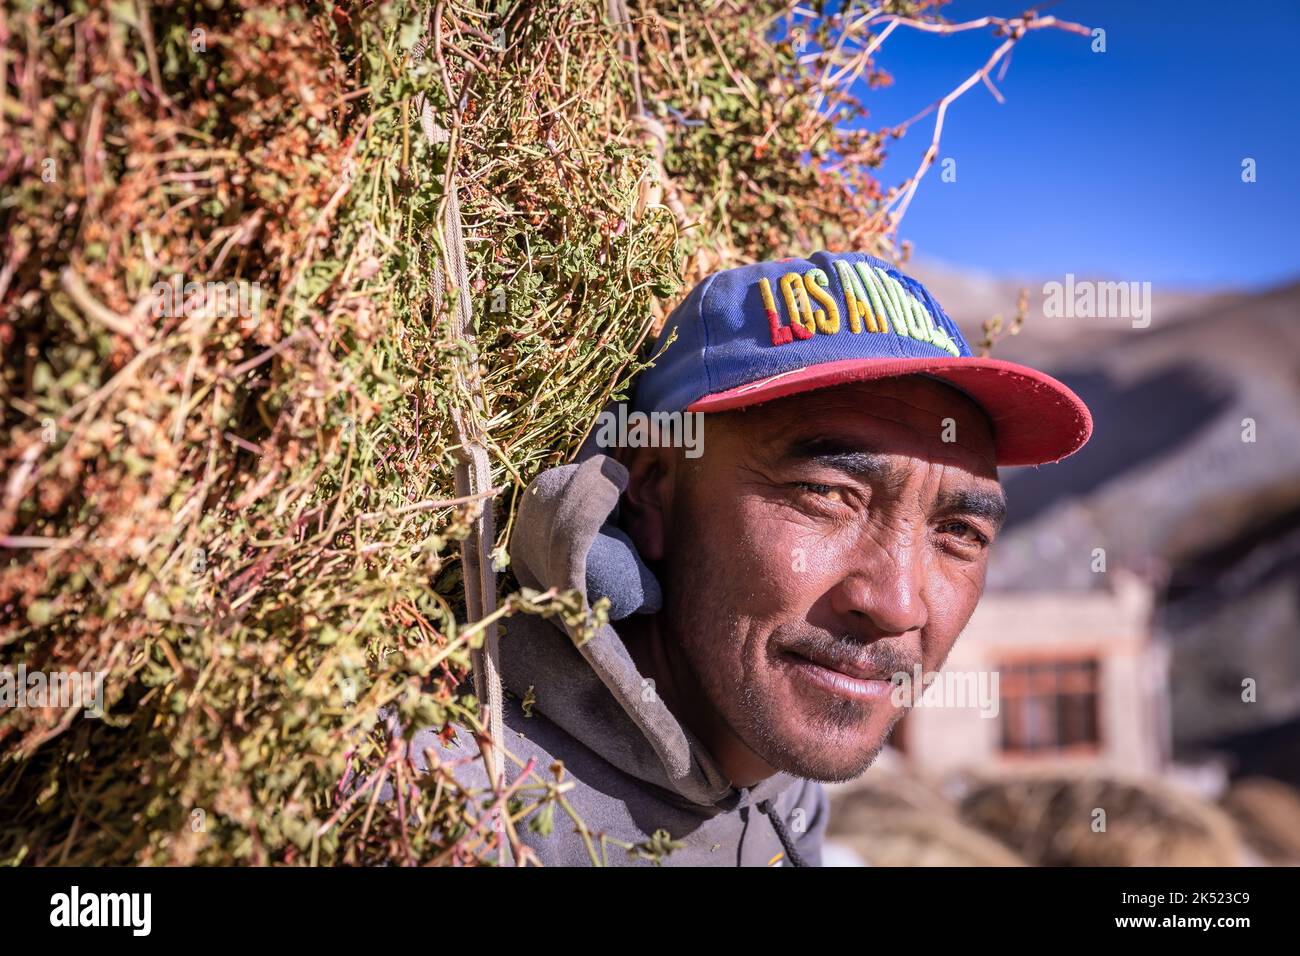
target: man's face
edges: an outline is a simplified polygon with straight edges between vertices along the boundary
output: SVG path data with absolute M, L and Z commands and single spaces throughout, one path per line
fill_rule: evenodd
M 905 709 L 891 703 L 892 674 L 938 671 L 971 615 L 983 589 L 989 545 L 1000 527 L 1004 505 L 994 463 L 992 436 L 986 417 L 960 393 L 933 380 L 912 377 L 853 384 L 781 399 L 743 411 L 705 416 L 705 454 L 694 461 L 676 455 L 664 480 L 658 529 L 649 532 L 665 593 L 663 628 L 677 666 L 734 737 L 770 767 L 817 780 L 849 779 L 867 769 Z

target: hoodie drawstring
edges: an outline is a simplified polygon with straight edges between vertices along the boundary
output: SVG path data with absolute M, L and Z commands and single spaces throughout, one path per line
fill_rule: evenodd
M 807 865 L 796 849 L 794 842 L 784 822 L 770 800 L 763 800 L 757 804 L 758 809 L 769 819 L 785 851 L 786 855 L 792 866 L 803 867 Z

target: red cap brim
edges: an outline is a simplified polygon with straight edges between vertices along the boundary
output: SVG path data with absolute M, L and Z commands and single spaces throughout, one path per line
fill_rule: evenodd
M 712 412 L 743 408 L 782 397 L 836 385 L 921 373 L 951 383 L 969 395 L 988 413 L 994 428 L 996 463 L 1000 466 L 1036 465 L 1059 461 L 1079 450 L 1089 439 L 1093 426 L 1091 414 L 1082 400 L 1063 383 L 1035 369 L 1007 361 L 986 358 L 948 357 L 940 358 L 852 359 L 826 363 L 788 372 L 703 397 L 691 404 L 686 411 Z

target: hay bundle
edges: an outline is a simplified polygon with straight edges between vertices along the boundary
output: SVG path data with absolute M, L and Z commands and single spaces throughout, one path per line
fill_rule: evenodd
M 0 12 L 0 235 L 0 342 L 8 358 L 0 383 L 5 431 L 0 529 L 0 667 L 105 674 L 103 719 L 40 704 L 0 711 L 0 861 L 37 863 L 478 862 L 497 840 L 477 799 L 436 774 L 414 781 L 401 740 L 391 744 L 376 722 L 391 707 L 407 728 L 478 720 L 478 703 L 461 689 L 469 652 L 485 631 L 465 623 L 455 546 L 484 502 L 501 517 L 494 558 L 504 568 L 513 496 L 536 472 L 574 451 L 596 412 L 637 371 L 636 348 L 684 284 L 715 265 L 821 247 L 879 250 L 878 190 L 867 171 L 879 158 L 879 134 L 839 129 L 864 113 L 845 88 L 821 88 L 843 21 L 820 17 L 805 57 L 773 38 L 782 4 L 646 5 L 622 29 L 601 1 L 325 5 L 237 0 L 163 4 L 136 2 L 88 5 L 18 3 Z M 472 405 L 479 417 L 498 493 L 460 502 L 450 477 L 459 442 L 453 419 Z M 452 180 L 458 187 L 470 288 L 451 282 L 444 239 Z M 519 593 L 504 579 L 502 613 L 582 614 L 575 595 Z M 472 299 L 474 340 L 454 336 L 448 316 L 459 295 Z M 385 780 L 397 783 L 394 806 L 373 801 Z M 510 803 L 554 799 L 544 785 Z M 864 58 L 856 75 L 881 78 Z M 837 157 L 838 169 L 803 159 Z
M 1032 864 L 1075 866 L 1233 866 L 1243 864 L 1242 848 L 1230 819 L 1216 807 L 1158 778 L 1131 779 L 1079 771 L 1034 771 L 1010 776 L 972 780 L 959 808 L 964 821 L 994 836 Z
M 1024 862 L 998 841 L 961 821 L 956 808 L 931 782 L 894 762 L 880 760 L 850 785 L 832 790 L 828 839 L 854 851 L 863 861 L 873 866 L 1020 866 Z
M 1222 801 L 1223 807 L 1235 822 L 1244 840 L 1263 861 L 1273 865 L 1300 865 L 1300 792 L 1285 783 L 1267 778 L 1248 778 L 1234 783 Z

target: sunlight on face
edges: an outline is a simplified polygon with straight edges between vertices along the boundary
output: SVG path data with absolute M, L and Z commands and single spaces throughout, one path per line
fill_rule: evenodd
M 665 551 L 666 623 L 713 707 L 746 747 L 777 769 L 816 779 L 848 779 L 868 767 L 904 710 L 890 703 L 890 678 L 899 671 L 938 670 L 973 611 L 982 591 L 990 543 L 999 531 L 1004 505 L 995 470 L 991 429 L 982 412 L 958 392 L 929 379 L 905 378 L 842 386 L 775 401 L 746 411 L 707 416 L 708 454 L 681 470 Z

